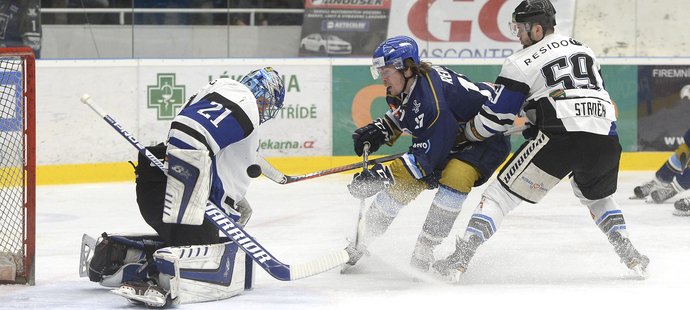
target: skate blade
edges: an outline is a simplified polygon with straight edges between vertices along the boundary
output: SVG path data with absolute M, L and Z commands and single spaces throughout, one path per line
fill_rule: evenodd
M 649 276 L 649 274 L 646 269 L 644 269 L 640 266 L 638 265 L 632 268 L 632 270 L 643 280 L 647 279 Z
M 165 306 L 166 300 L 160 297 L 152 296 L 145 296 L 133 294 L 129 293 L 129 291 L 125 291 L 118 289 L 114 289 L 109 292 L 114 294 L 125 298 L 129 301 L 135 304 L 139 304 L 143 303 L 150 307 L 161 308 Z

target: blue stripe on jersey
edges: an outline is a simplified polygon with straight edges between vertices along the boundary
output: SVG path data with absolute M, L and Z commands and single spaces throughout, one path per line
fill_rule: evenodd
M 424 175 L 422 171 L 417 167 L 416 162 L 414 155 L 410 153 L 405 153 L 401 158 L 404 164 L 408 171 L 414 178 L 418 180 L 425 176 Z
M 168 139 L 168 144 L 172 145 L 180 149 L 187 149 L 187 150 L 191 149 L 195 149 L 196 148 L 179 139 L 174 137 L 172 137 Z
M 212 175 L 211 182 L 211 192 L 210 190 L 209 200 L 219 208 L 223 209 L 222 201 L 225 194 L 223 183 L 219 176 L 217 172 L 217 168 L 216 157 L 212 157 L 211 168 Z

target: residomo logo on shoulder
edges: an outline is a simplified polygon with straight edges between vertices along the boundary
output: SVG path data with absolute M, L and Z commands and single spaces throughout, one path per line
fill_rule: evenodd
M 157 73 L 157 85 L 147 85 L 147 108 L 153 108 L 157 109 L 157 120 L 172 120 L 177 113 L 177 109 L 183 105 L 185 98 L 185 85 L 176 85 L 176 77 L 174 73 Z

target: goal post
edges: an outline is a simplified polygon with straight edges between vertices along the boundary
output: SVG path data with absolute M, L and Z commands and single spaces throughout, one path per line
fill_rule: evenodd
M 27 47 L 17 47 L 15 48 L 0 48 L 0 284 L 17 283 L 34 285 L 35 279 L 34 270 L 35 262 L 35 212 L 36 208 L 35 191 L 35 83 L 35 61 L 32 49 Z

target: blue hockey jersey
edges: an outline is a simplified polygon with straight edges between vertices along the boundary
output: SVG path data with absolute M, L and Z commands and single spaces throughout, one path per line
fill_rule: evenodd
M 412 135 L 412 145 L 410 151 L 401 158 L 411 175 L 416 179 L 421 179 L 444 167 L 449 154 L 455 143 L 457 134 L 463 125 L 477 115 L 486 101 L 493 99 L 496 93 L 492 84 L 486 83 L 473 83 L 466 77 L 442 66 L 432 66 L 433 70 L 417 77 L 409 93 L 403 99 L 388 95 L 387 100 L 392 109 L 387 112 L 388 118 L 392 120 L 398 130 Z

